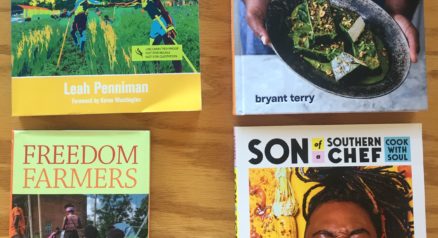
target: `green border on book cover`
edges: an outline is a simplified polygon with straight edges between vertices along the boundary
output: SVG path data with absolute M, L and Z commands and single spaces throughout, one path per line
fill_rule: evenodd
M 150 133 L 146 131 L 14 131 L 12 194 L 149 194 L 150 148 Z

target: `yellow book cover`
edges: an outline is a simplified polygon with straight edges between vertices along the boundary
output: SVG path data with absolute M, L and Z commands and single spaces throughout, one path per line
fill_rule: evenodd
M 202 106 L 201 91 L 198 0 L 177 1 L 159 0 L 12 0 L 11 12 L 12 90 L 12 115 L 19 116 L 81 114 L 122 113 L 185 111 L 200 111 Z

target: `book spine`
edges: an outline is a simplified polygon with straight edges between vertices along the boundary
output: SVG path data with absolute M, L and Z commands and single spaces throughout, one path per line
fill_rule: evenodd
M 235 226 L 236 234 L 236 238 L 239 238 L 239 223 L 238 216 L 239 218 L 238 209 L 238 186 L 237 173 L 237 168 L 234 169 L 235 177 L 235 213 L 236 219 Z
M 231 48 L 232 68 L 232 75 L 233 99 L 232 98 L 233 106 L 233 115 L 237 115 L 236 102 L 236 87 L 235 82 L 236 84 L 235 67 L 235 33 L 234 29 L 236 22 L 236 20 L 234 16 L 235 8 L 236 7 L 234 1 L 236 0 L 230 0 L 231 2 Z

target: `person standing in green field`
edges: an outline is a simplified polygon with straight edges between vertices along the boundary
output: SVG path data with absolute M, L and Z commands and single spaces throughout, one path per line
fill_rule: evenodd
M 124 4 L 122 4 L 126 6 L 135 5 L 141 5 L 141 9 L 146 12 L 152 20 L 149 36 L 149 41 L 151 45 L 160 45 L 162 41 L 166 45 L 175 45 L 175 39 L 177 35 L 173 18 L 171 17 L 169 13 L 164 7 L 160 0 L 136 0 Z M 182 61 L 172 61 L 176 73 L 182 72 Z
M 85 45 L 86 39 L 86 30 L 88 14 L 88 9 L 92 6 L 102 6 L 107 4 L 96 0 L 76 0 L 73 10 L 69 12 L 69 16 L 74 15 L 74 19 L 73 24 L 71 30 L 71 35 L 73 38 L 75 45 L 79 48 L 81 52 L 84 52 Z

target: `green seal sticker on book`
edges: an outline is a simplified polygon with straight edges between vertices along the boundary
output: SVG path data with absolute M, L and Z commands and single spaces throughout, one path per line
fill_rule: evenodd
M 182 60 L 183 56 L 183 50 L 182 45 L 143 45 L 139 46 L 132 46 L 132 61 L 171 61 Z

